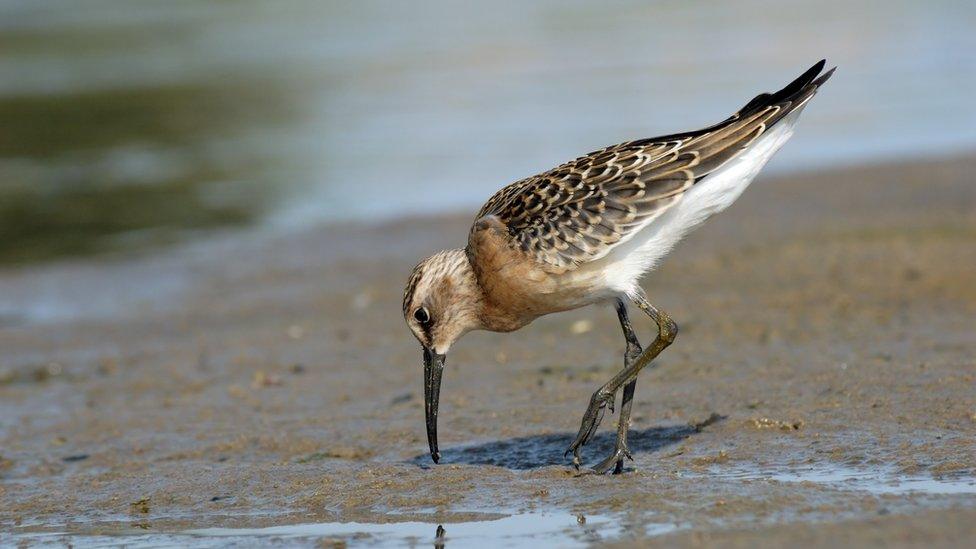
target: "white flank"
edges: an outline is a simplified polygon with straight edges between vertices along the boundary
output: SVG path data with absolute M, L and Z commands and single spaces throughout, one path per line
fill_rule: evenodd
M 792 136 L 794 126 L 803 107 L 799 107 L 783 119 L 742 153 L 695 185 L 674 205 L 626 242 L 616 246 L 607 256 L 582 267 L 591 276 L 598 273 L 597 277 L 603 279 L 602 285 L 608 293 L 633 295 L 640 290 L 638 284 L 642 275 L 654 268 L 659 260 L 664 257 L 683 236 L 714 214 L 724 210 L 736 200 L 773 155 Z

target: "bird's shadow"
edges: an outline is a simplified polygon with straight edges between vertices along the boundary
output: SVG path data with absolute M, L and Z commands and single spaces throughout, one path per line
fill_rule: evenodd
M 515 470 L 527 470 L 556 465 L 565 465 L 570 462 L 563 455 L 576 434 L 565 432 L 520 437 L 442 449 L 440 462 L 444 464 L 492 465 Z M 726 416 L 712 414 L 709 418 L 701 422 L 685 425 L 652 427 L 640 430 L 631 430 L 628 437 L 629 448 L 632 454 L 651 453 L 678 443 L 702 431 L 705 427 L 724 420 Z M 612 453 L 616 434 L 608 431 L 596 434 L 583 449 L 583 456 L 595 463 Z M 429 454 L 425 453 L 413 457 L 408 461 L 422 467 L 432 466 Z

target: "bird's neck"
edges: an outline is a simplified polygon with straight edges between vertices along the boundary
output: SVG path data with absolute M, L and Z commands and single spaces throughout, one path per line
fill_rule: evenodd
M 463 302 L 471 325 L 468 330 L 485 330 L 499 332 L 507 332 L 515 330 L 527 324 L 530 320 L 515 315 L 505 307 L 491 298 L 490 294 L 486 292 L 470 262 L 465 249 L 455 249 L 447 252 L 454 261 L 454 275 L 452 279 L 455 285 L 454 291 L 456 300 Z

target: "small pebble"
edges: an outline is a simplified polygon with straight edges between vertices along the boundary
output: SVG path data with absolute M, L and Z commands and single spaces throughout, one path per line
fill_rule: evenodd
M 572 334 L 577 335 L 583 334 L 588 332 L 592 330 L 593 326 L 592 321 L 583 319 L 576 321 L 571 325 L 570 330 Z
M 255 373 L 252 379 L 251 388 L 258 389 L 265 387 L 278 386 L 282 385 L 281 377 L 274 374 L 267 374 L 259 369 Z

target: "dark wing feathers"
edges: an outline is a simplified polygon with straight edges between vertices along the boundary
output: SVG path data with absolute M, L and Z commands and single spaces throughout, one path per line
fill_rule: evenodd
M 603 256 L 615 245 L 633 234 L 678 201 L 690 187 L 736 156 L 778 121 L 806 102 L 833 73 L 833 69 L 821 75 L 826 61 L 820 61 L 780 91 L 758 95 L 732 116 L 717 124 L 701 130 L 621 143 L 580 157 L 541 174 L 518 181 L 500 190 L 480 210 L 477 217 L 496 216 L 507 228 L 512 243 L 550 270 L 565 271 Z

